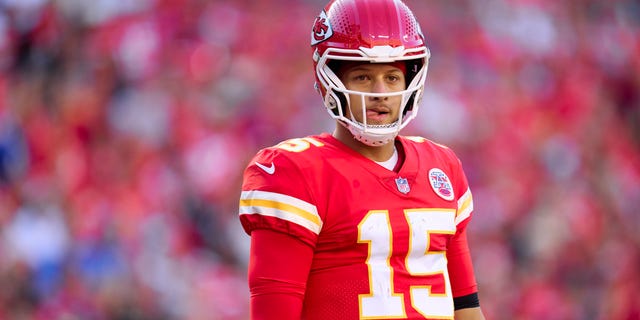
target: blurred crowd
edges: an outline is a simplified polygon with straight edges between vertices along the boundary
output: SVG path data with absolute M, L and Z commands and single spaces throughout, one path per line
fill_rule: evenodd
M 239 226 L 237 208 L 243 168 L 257 150 L 285 139 L 333 130 L 333 124 L 314 89 L 309 38 L 312 21 L 324 5 L 324 0 L 225 1 L 221 0 L 0 0 L 0 319 L 194 319 L 248 319 L 246 272 L 248 239 Z M 633 0 L 485 0 L 481 1 L 407 0 L 421 23 L 432 53 L 425 96 L 418 117 L 403 134 L 424 136 L 453 148 L 464 164 L 474 196 L 475 211 L 469 234 L 485 316 L 493 320 L 556 319 L 640 320 L 640 58 L 640 3 Z

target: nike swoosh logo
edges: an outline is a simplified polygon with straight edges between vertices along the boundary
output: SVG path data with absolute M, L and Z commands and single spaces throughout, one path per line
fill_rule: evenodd
M 275 170 L 275 166 L 273 162 L 271 163 L 270 167 L 268 167 L 258 162 L 255 162 L 256 165 L 267 173 L 271 175 L 274 174 Z

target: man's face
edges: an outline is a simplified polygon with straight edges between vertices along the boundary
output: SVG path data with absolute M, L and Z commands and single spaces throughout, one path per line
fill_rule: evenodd
M 372 93 L 391 93 L 405 90 L 406 86 L 404 72 L 399 68 L 397 64 L 379 64 L 363 63 L 361 64 L 354 64 L 343 69 L 341 73 L 341 79 L 348 90 L 358 91 Z M 354 118 L 360 123 L 364 123 L 363 114 L 363 108 L 366 109 L 366 123 L 369 125 L 381 125 L 390 124 L 398 120 L 403 95 L 399 94 L 385 97 L 377 97 L 365 96 L 363 100 L 362 95 L 354 94 L 349 94 L 350 108 Z

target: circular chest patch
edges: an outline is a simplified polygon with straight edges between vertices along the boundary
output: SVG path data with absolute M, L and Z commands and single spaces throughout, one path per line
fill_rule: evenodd
M 429 178 L 430 184 L 435 193 L 442 198 L 451 202 L 454 198 L 454 194 L 453 190 L 452 185 L 448 176 L 440 169 L 436 168 L 432 168 L 429 172 Z

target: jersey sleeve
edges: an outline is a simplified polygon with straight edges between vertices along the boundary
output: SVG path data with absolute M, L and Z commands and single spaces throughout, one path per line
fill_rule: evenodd
M 459 297 L 475 293 L 478 291 L 471 257 L 467 239 L 467 227 L 471 219 L 473 211 L 473 197 L 465 174 L 460 161 L 451 150 L 452 160 L 452 170 L 454 173 L 455 185 L 457 197 L 457 208 L 455 222 L 457 230 L 456 234 L 452 238 L 447 249 L 448 270 L 450 275 L 453 297 Z
M 249 163 L 245 169 L 239 204 L 239 213 L 240 221 L 246 233 L 251 235 L 251 244 L 248 277 L 251 296 L 251 318 L 265 320 L 300 319 L 307 279 L 312 262 L 318 235 L 322 227 L 322 222 L 308 184 L 309 166 L 313 166 L 311 156 L 301 156 L 302 151 L 291 152 L 275 147 L 261 150 Z
M 300 319 L 308 274 L 313 257 L 313 249 L 296 238 L 285 234 L 266 229 L 257 229 L 252 231 L 250 259 L 248 274 L 248 279 L 251 296 L 251 319 L 262 320 L 277 320 Z
M 277 148 L 262 149 L 250 162 L 245 169 L 239 204 L 240 221 L 246 233 L 251 235 L 252 231 L 259 229 L 267 229 L 290 235 L 314 247 L 322 226 L 322 222 L 309 190 L 304 173 L 299 166 L 300 160 L 296 161 L 291 154 Z

